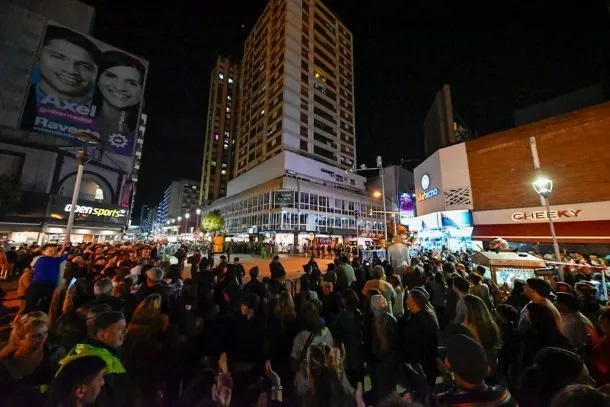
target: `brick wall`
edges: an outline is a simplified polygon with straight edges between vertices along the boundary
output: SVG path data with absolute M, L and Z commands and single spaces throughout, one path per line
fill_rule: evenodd
M 610 200 L 610 102 L 609 102 L 549 119 L 482 137 L 466 143 L 474 205 L 474 210 L 487 210 L 535 206 L 540 206 L 540 201 L 531 184 L 536 176 L 530 146 L 530 137 L 535 137 L 542 172 L 554 181 L 553 192 L 550 198 L 551 204 L 567 204 Z

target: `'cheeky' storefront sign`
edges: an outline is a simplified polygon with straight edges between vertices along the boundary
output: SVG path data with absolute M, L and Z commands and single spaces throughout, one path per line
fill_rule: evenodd
M 518 222 L 534 220 L 555 219 L 559 219 L 578 218 L 582 211 L 581 209 L 568 209 L 566 210 L 536 211 L 526 212 L 516 212 L 511 215 L 512 220 Z

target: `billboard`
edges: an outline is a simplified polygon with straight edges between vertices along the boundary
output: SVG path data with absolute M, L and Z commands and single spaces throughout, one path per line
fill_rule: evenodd
M 28 94 L 21 118 L 20 128 L 64 139 L 67 145 L 75 145 L 75 133 L 89 133 L 97 142 L 96 149 L 127 172 L 131 172 L 131 164 L 135 146 L 148 66 L 148 62 L 86 35 L 74 31 L 54 22 L 48 22 L 32 73 Z
M 96 223 L 109 224 L 124 225 L 127 221 L 128 210 L 119 206 L 100 202 L 90 201 L 84 201 L 78 200 L 75 210 L 75 223 L 92 222 Z M 49 200 L 48 213 L 48 217 L 55 219 L 67 221 L 71 208 L 71 197 L 51 196 Z

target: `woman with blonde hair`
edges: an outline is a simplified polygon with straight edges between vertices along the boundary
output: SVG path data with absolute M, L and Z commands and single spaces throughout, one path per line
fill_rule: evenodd
M 309 382 L 306 400 L 306 406 L 325 407 L 351 407 L 355 405 L 354 394 L 354 390 L 349 383 L 342 369 L 342 356 L 339 350 L 324 343 L 310 346 L 307 357 L 307 373 Z
M 41 395 L 41 390 L 50 385 L 57 370 L 59 361 L 65 354 L 65 349 L 47 343 L 49 321 L 46 313 L 35 311 L 23 315 L 13 322 L 8 344 L 0 352 L 0 394 L 5 405 L 28 405 L 27 400 L 37 400 Z
M 466 310 L 465 318 L 461 325 L 450 327 L 446 330 L 445 334 L 462 334 L 470 337 L 477 341 L 485 350 L 490 367 L 490 376 L 494 373 L 497 367 L 497 355 L 501 340 L 501 334 L 500 330 L 487 306 L 481 298 L 472 294 L 468 294 L 463 298 Z

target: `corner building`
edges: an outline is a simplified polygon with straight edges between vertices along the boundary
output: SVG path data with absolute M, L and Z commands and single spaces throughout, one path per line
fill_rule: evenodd
M 280 244 L 311 244 L 315 238 L 321 244 L 330 244 L 329 239 L 341 243 L 349 236 L 383 236 L 381 206 L 367 195 L 364 188 L 365 178 L 345 171 L 355 166 L 356 148 L 354 121 L 353 50 L 352 34 L 322 2 L 314 0 L 270 0 L 245 42 L 239 85 L 239 112 L 232 181 L 227 184 L 227 197 L 212 203 L 206 210 L 219 209 L 225 216 L 226 232 L 244 237 L 262 234 Z

